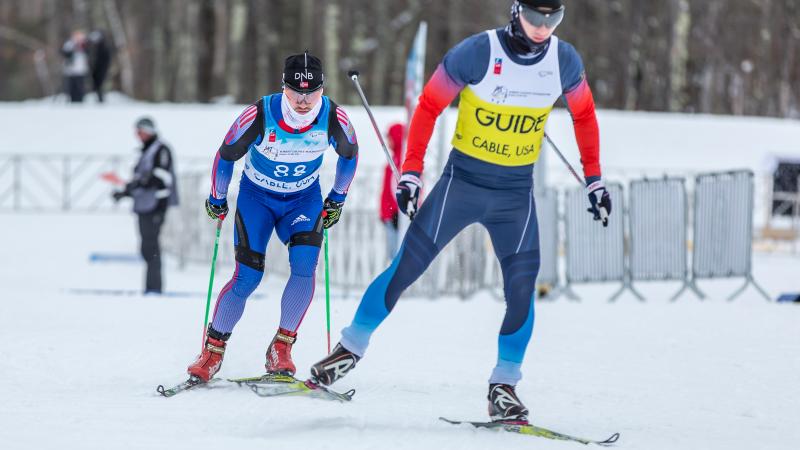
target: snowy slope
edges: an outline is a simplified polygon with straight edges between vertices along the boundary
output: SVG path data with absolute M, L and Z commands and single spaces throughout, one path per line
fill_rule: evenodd
M 366 358 L 336 388 L 358 390 L 352 403 L 343 405 L 301 398 L 259 398 L 247 390 L 229 386 L 162 399 L 154 394 L 156 384 L 180 381 L 199 347 L 205 296 L 178 298 L 75 296 L 64 291 L 73 287 L 138 288 L 143 270 L 138 264 L 89 264 L 90 251 L 135 252 L 134 221 L 130 216 L 22 215 L 3 216 L 0 314 L 2 318 L 0 440 L 4 449 L 75 449 L 320 448 L 324 449 L 421 448 L 457 449 L 510 448 L 569 449 L 581 445 L 453 427 L 436 420 L 440 415 L 472 419 L 485 419 L 486 381 L 493 365 L 503 305 L 485 293 L 468 301 L 404 299 L 374 338 Z M 585 302 L 539 302 L 537 321 L 518 392 L 531 409 L 534 420 L 541 425 L 589 437 L 604 438 L 617 430 L 622 436 L 617 449 L 791 449 L 800 439 L 800 384 L 800 342 L 797 338 L 799 306 L 763 302 L 752 289 L 734 303 L 722 301 L 740 282 L 701 283 L 713 300 L 701 303 L 689 295 L 672 305 L 666 299 L 677 285 L 643 284 L 642 289 L 653 300 L 642 305 L 626 294 L 617 304 L 604 303 L 614 285 L 580 286 Z M 259 290 L 267 299 L 252 300 L 230 343 L 221 376 L 245 376 L 261 373 L 265 349 L 277 326 L 281 280 L 269 275 Z M 304 322 L 294 355 L 302 376 L 325 352 L 323 287 L 318 285 L 316 300 Z M 771 293 L 795 287 L 800 261 L 797 257 L 756 254 L 755 276 Z M 167 261 L 168 289 L 203 292 L 209 268 L 199 266 L 180 273 Z M 334 340 L 355 312 L 357 301 L 333 298 Z M 215 285 L 218 291 L 230 274 L 230 267 L 221 267 Z
M 615 111 L 601 109 L 598 113 L 601 141 L 601 161 L 605 180 L 625 182 L 635 178 L 670 175 L 687 177 L 691 184 L 692 176 L 698 173 L 725 170 L 750 169 L 755 172 L 755 224 L 760 227 L 764 223 L 766 179 L 775 156 L 800 158 L 800 121 L 785 119 Z M 115 103 L 77 105 L 39 101 L 16 103 L 0 102 L 0 154 L 59 154 L 134 155 L 139 145 L 132 128 L 136 118 L 146 115 L 154 118 L 164 139 L 171 144 L 178 163 L 178 170 L 208 172 L 217 148 L 231 123 L 243 109 L 245 105 L 203 104 L 158 104 L 118 99 Z M 365 110 L 360 104 L 346 107 L 357 132 L 360 145 L 359 170 L 351 190 L 365 192 L 377 188 L 371 181 L 380 179 L 368 174 L 379 172 L 387 162 Z M 458 112 L 452 108 L 439 119 L 425 159 L 425 179 L 430 186 L 438 176 L 450 150 L 450 143 Z M 579 157 L 571 121 L 566 110 L 556 109 L 546 128 L 556 144 L 580 172 Z M 547 169 L 546 175 L 537 172 L 537 183 L 573 188 L 576 182 L 557 157 L 547 149 L 539 164 Z M 405 120 L 405 110 L 398 107 L 374 107 L 374 113 L 380 128 L 385 131 L 392 122 Z M 48 122 L 48 136 L 39 138 L 42 120 Z M 330 155 L 324 171 L 332 171 L 333 159 Z
M 0 333 L 0 447 L 4 449 L 251 448 L 456 448 L 582 448 L 576 444 L 457 428 L 437 421 L 438 416 L 485 419 L 486 381 L 493 365 L 503 305 L 485 292 L 466 302 L 454 299 L 404 299 L 376 336 L 364 362 L 336 388 L 359 390 L 352 404 L 342 405 L 300 398 L 262 399 L 244 389 L 230 387 L 190 393 L 167 400 L 154 395 L 156 384 L 181 381 L 200 344 L 208 266 L 178 271 L 173 260 L 165 263 L 168 290 L 195 293 L 192 297 L 78 296 L 68 293 L 71 288 L 140 289 L 143 269 L 138 263 L 91 264 L 90 252 L 136 253 L 135 221 L 130 215 L 6 214 L 0 216 L 0 317 L 4 318 Z M 604 302 L 617 285 L 577 286 L 584 303 L 538 302 L 536 327 L 518 391 L 540 425 L 592 438 L 604 438 L 616 431 L 623 434 L 617 449 L 790 449 L 800 440 L 798 306 L 766 303 L 751 288 L 733 304 L 723 300 L 741 284 L 740 279 L 699 283 L 712 299 L 702 303 L 688 294 L 675 304 L 666 301 L 679 286 L 655 283 L 636 285 L 651 301 L 642 305 L 627 294 L 615 305 Z M 599 111 L 604 165 L 608 178 L 746 168 L 761 172 L 768 154 L 800 155 L 800 122 L 786 120 Z M 137 145 L 130 126 L 139 115 L 153 115 L 181 161 L 197 157 L 211 164 L 211 155 L 242 106 L 129 103 L 78 106 L 36 102 L 20 104 L 0 103 L 0 152 L 130 154 Z M 277 326 L 280 294 L 284 280 L 268 274 L 257 292 L 266 298 L 252 300 L 233 337 L 221 375 L 227 377 L 255 375 L 262 370 L 265 349 Z M 770 294 L 799 290 L 800 256 L 755 254 L 754 275 Z M 325 353 L 323 288 L 320 284 L 294 353 L 301 375 Z M 360 174 L 383 165 L 383 157 L 363 109 L 348 107 L 362 143 Z M 573 162 L 578 162 L 569 118 L 559 110 L 549 124 L 551 135 Z M 333 298 L 334 339 L 351 318 L 358 303 L 352 299 Z M 563 185 L 571 182 L 557 159 L 550 157 L 551 179 Z M 398 108 L 378 108 L 376 114 L 381 124 L 404 117 Z M 219 267 L 215 292 L 227 281 L 232 268 Z M 448 139 L 455 119 L 451 110 L 444 128 Z M 42 119 L 50 123 L 49 134 L 41 137 Z M 433 148 L 426 164 L 436 167 Z
M 748 168 L 761 172 L 769 155 L 788 155 L 800 158 L 800 121 L 785 119 L 615 111 L 601 109 L 597 114 L 601 132 L 601 159 L 604 169 L 613 172 L 633 171 L 655 173 L 683 171 L 705 171 Z M 102 105 L 84 104 L 76 105 L 41 102 L 16 103 L 0 102 L 0 129 L 4 136 L 0 152 L 61 154 L 66 153 L 125 154 L 138 146 L 132 127 L 138 116 L 149 115 L 154 118 L 165 139 L 171 143 L 178 158 L 204 157 L 210 161 L 232 122 L 243 109 L 244 105 L 164 104 L 129 102 Z M 385 158 L 365 111 L 360 104 L 345 107 L 354 124 L 362 149 L 359 163 L 363 166 L 384 166 Z M 578 153 L 569 116 L 563 109 L 556 109 L 548 123 L 548 131 L 561 150 L 574 164 L 578 165 Z M 429 167 L 435 167 L 439 143 L 443 143 L 448 151 L 457 112 L 451 108 L 437 128 L 445 133 L 443 141 L 436 133 L 432 138 L 426 161 Z M 405 120 L 405 111 L 399 107 L 374 107 L 376 120 L 384 131 L 392 121 Z M 42 120 L 47 120 L 51 138 L 31 139 L 39 134 Z M 561 161 L 551 157 L 546 164 L 555 171 L 562 172 Z

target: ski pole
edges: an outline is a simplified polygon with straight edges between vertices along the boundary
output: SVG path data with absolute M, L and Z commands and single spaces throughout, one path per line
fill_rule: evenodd
M 218 248 L 221 229 L 223 221 L 223 218 L 217 219 L 216 232 L 211 267 L 206 306 L 205 311 L 205 315 L 203 329 L 203 340 L 202 345 L 205 346 L 205 341 L 207 329 L 210 306 L 210 302 L 212 293 L 215 270 L 215 264 L 218 252 Z
M 581 177 L 580 177 L 572 166 L 560 151 L 552 140 L 546 132 L 544 136 L 546 140 L 569 170 L 582 187 L 586 187 L 585 180 Z M 604 209 L 600 209 L 601 217 L 605 223 L 608 221 L 608 215 Z
M 577 174 L 577 173 L 552 140 L 546 132 L 544 135 L 545 138 L 564 164 L 579 183 L 581 187 L 585 187 L 585 182 L 581 176 Z
M 400 181 L 400 173 L 386 145 L 367 100 L 358 80 L 359 72 L 355 70 L 349 70 L 348 75 L 352 81 L 367 112 L 372 124 L 373 128 L 377 135 L 381 145 L 384 151 L 391 169 L 397 181 Z
M 328 230 L 324 228 L 324 253 L 325 275 L 326 310 L 326 322 L 327 342 L 327 346 L 328 354 L 330 354 L 330 298 L 329 275 L 328 241 L 329 239 L 328 234 Z

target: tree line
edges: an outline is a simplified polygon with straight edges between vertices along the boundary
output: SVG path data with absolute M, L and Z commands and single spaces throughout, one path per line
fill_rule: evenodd
M 279 88 L 284 56 L 308 49 L 322 58 L 326 73 L 326 92 L 342 103 L 359 102 L 346 76 L 347 69 L 358 69 L 367 95 L 373 104 L 402 104 L 406 56 L 420 20 L 428 23 L 426 77 L 430 75 L 448 49 L 471 34 L 508 23 L 510 0 L 0 0 L 0 100 L 13 100 L 50 95 L 61 91 L 59 48 L 73 29 L 106 30 L 115 53 L 108 87 L 138 99 L 151 101 L 210 102 L 222 98 L 245 103 Z M 555 34 L 575 45 L 583 58 L 597 104 L 603 108 L 787 117 L 800 117 L 800 3 L 796 0 L 564 0 L 567 15 Z

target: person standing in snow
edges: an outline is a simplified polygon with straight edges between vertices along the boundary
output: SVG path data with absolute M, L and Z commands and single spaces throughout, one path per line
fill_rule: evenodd
M 99 103 L 104 103 L 103 85 L 107 76 L 112 60 L 112 54 L 106 33 L 100 30 L 95 30 L 90 33 L 88 39 L 90 43 L 89 50 L 89 59 L 91 70 L 91 75 L 92 87 L 96 94 Z
M 86 79 L 89 73 L 89 62 L 87 52 L 87 39 L 83 30 L 75 30 L 67 41 L 62 45 L 61 52 L 64 58 L 63 67 L 64 83 L 64 87 L 72 103 L 78 103 L 83 102 L 83 98 L 85 94 L 85 87 Z
M 312 381 L 328 386 L 352 370 L 365 353 L 373 333 L 394 308 L 402 292 L 418 278 L 450 240 L 471 223 L 481 223 L 488 231 L 503 273 L 506 310 L 498 338 L 498 359 L 489 379 L 488 400 L 491 420 L 527 424 L 529 412 L 516 394 L 524 355 L 533 330 L 535 284 L 540 262 L 537 219 L 534 202 L 532 172 L 541 150 L 546 122 L 556 100 L 563 99 L 571 113 L 587 185 L 586 189 L 594 218 L 606 226 L 612 203 L 602 181 L 599 159 L 599 134 L 592 94 L 586 80 L 582 60 L 573 46 L 552 34 L 563 18 L 565 9 L 561 0 L 520 0 L 513 3 L 509 25 L 470 36 L 449 51 L 425 87 L 411 121 L 406 155 L 395 195 L 401 212 L 414 216 L 397 256 L 366 290 L 351 324 L 342 331 L 342 339 L 330 354 L 311 367 Z M 417 210 L 422 183 L 423 159 L 437 117 L 460 93 L 459 114 L 449 159 L 441 177 L 422 206 Z
M 174 164 L 170 149 L 159 137 L 154 121 L 148 117 L 142 117 L 135 123 L 135 132 L 142 144 L 141 155 L 134 169 L 133 180 L 126 184 L 124 189 L 113 193 L 114 201 L 127 197 L 133 198 L 133 210 L 137 214 L 141 241 L 141 254 L 146 263 L 145 294 L 161 294 L 163 285 L 159 237 L 165 218 L 168 207 L 178 205 L 178 198 Z
M 324 76 L 320 60 L 307 52 L 289 56 L 285 61 L 282 92 L 266 96 L 246 108 L 232 125 L 217 153 L 213 164 L 211 192 L 206 202 L 207 213 L 212 219 L 223 220 L 228 213 L 227 194 L 235 161 L 245 157 L 244 171 L 240 183 L 234 222 L 235 272 L 219 294 L 211 323 L 207 329 L 205 346 L 195 362 L 188 367 L 188 373 L 201 381 L 209 381 L 220 369 L 228 339 L 243 313 L 246 301 L 263 278 L 266 246 L 274 230 L 289 250 L 290 275 L 281 300 L 280 325 L 266 352 L 266 369 L 269 374 L 294 375 L 296 368 L 290 353 L 300 325 L 313 297 L 317 262 L 324 231 L 338 222 L 357 164 L 358 147 L 355 132 L 345 110 L 323 94 Z M 319 176 L 324 154 L 331 145 L 338 155 L 334 183 L 323 203 Z

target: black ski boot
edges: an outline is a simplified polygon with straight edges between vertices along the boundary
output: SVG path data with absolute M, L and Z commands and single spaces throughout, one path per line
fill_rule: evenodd
M 528 409 L 524 406 L 515 393 L 515 387 L 507 384 L 490 384 L 488 398 L 489 402 L 488 409 L 490 417 L 493 422 L 504 422 L 516 424 L 528 424 Z
M 311 379 L 314 383 L 328 386 L 344 376 L 348 372 L 354 368 L 360 357 L 349 351 L 338 343 L 331 353 L 311 367 Z

